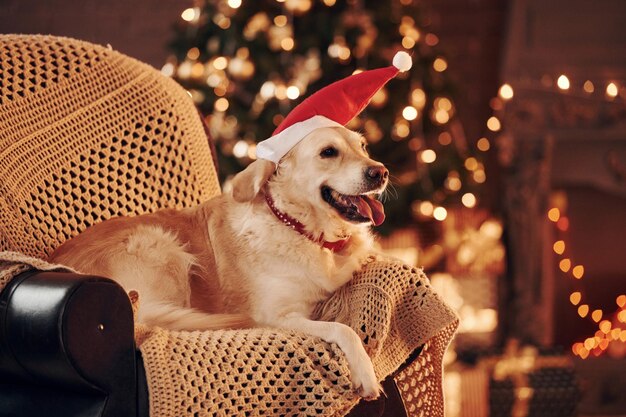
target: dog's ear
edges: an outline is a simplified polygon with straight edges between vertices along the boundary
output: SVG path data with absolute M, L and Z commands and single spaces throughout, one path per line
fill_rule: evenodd
M 242 171 L 235 176 L 232 181 L 232 194 L 234 199 L 238 202 L 242 202 L 251 201 L 259 192 L 264 185 L 275 171 L 276 166 L 273 162 L 263 159 L 257 159 Z

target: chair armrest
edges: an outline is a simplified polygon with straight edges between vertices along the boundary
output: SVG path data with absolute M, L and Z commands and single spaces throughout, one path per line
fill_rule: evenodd
M 103 415 L 134 415 L 136 411 L 136 374 L 133 316 L 130 302 L 126 293 L 116 282 L 105 278 L 62 272 L 29 271 L 17 276 L 0 292 L 0 382 L 21 385 L 47 386 L 51 388 L 102 395 L 106 398 Z

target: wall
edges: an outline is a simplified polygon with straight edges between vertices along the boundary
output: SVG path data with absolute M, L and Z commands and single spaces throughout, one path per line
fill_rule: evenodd
M 166 45 L 172 33 L 171 26 L 180 16 L 181 11 L 192 4 L 191 0 L 76 0 L 0 0 L 0 33 L 37 33 L 67 36 L 102 44 L 109 44 L 115 49 L 154 66 L 160 68 L 168 55 Z

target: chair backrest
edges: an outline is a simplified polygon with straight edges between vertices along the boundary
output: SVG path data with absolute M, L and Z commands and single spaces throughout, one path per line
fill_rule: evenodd
M 0 250 L 14 250 L 33 256 L 44 257 L 66 240 L 95 223 L 115 216 L 140 214 L 164 208 L 181 208 L 195 205 L 220 193 L 220 188 L 204 126 L 189 96 L 183 88 L 151 67 L 107 48 L 67 38 L 36 35 L 0 35 Z

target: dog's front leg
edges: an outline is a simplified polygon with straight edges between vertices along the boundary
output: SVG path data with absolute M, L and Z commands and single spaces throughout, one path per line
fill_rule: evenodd
M 291 313 L 277 320 L 278 327 L 290 329 L 303 332 L 320 338 L 329 343 L 336 343 L 345 354 L 350 370 L 352 383 L 361 396 L 368 400 L 377 398 L 382 390 L 375 374 L 371 360 L 367 354 L 360 339 L 353 329 L 343 323 L 318 321 L 311 320 L 300 314 L 296 313 Z

